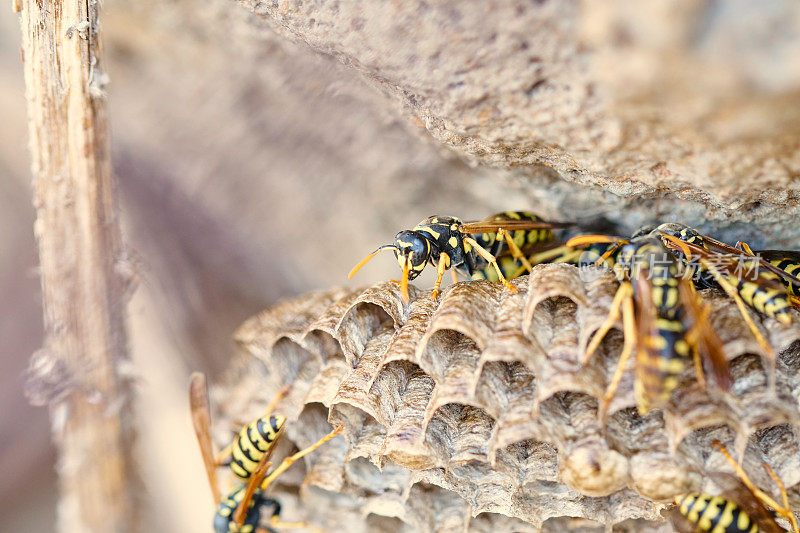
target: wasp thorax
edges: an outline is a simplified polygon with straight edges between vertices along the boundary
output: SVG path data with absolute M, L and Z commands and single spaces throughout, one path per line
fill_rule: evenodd
M 413 279 L 419 275 L 428 261 L 430 253 L 430 243 L 421 233 L 410 230 L 405 230 L 398 233 L 395 238 L 395 242 L 396 248 L 395 253 L 399 264 L 403 269 L 410 254 L 411 258 L 408 280 Z
M 643 226 L 636 231 L 632 234 L 631 239 L 633 239 L 647 235 L 651 233 L 656 230 L 656 226 L 651 224 L 652 225 L 647 225 Z
M 702 237 L 699 232 L 692 228 L 683 224 L 677 223 L 666 223 L 659 225 L 656 229 L 658 232 L 670 235 L 692 243 L 696 240 L 702 240 Z

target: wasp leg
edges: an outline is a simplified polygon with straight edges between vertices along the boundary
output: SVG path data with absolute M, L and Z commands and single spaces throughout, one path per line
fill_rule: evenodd
M 451 273 L 452 279 L 453 284 L 459 283 L 458 282 L 458 274 L 456 270 L 457 269 L 451 269 Z
M 746 242 L 742 241 L 737 241 L 737 242 L 734 247 L 741 250 L 746 254 L 751 256 L 755 256 L 754 252 L 752 250 Z
M 307 529 L 313 532 L 318 533 L 325 533 L 325 531 L 312 525 L 305 522 L 284 522 L 280 520 L 278 516 L 273 516 L 270 521 L 270 527 L 280 529 Z
M 691 347 L 694 366 L 698 381 L 703 389 L 707 389 L 707 381 L 706 381 L 699 349 L 700 337 L 702 333 L 693 329 L 687 337 L 687 339 Z M 706 320 L 711 309 L 705 305 L 700 311 L 700 319 L 704 321 Z M 697 297 L 693 285 L 689 285 L 691 288 L 691 294 L 693 298 Z M 698 328 L 697 324 L 695 324 L 695 328 Z
M 464 237 L 464 241 L 471 245 L 480 256 L 493 266 L 497 273 L 499 280 L 504 286 L 504 287 L 510 291 L 515 292 L 517 289 L 506 280 L 494 256 L 480 245 L 477 241 L 470 237 Z
M 286 396 L 291 389 L 290 385 L 285 385 L 276 393 L 267 405 L 263 414 L 262 417 L 267 417 L 272 414 L 277 404 L 282 398 Z
M 232 515 L 237 528 L 236 531 L 240 530 L 246 518 L 247 512 L 250 506 L 250 503 L 261 481 L 265 476 L 272 463 L 269 460 L 270 453 L 266 453 L 259 462 L 256 468 L 249 478 L 243 498 Z
M 413 255 L 413 252 L 410 252 L 406 258 L 403 268 L 403 274 L 400 285 L 401 291 L 401 295 L 404 302 L 408 303 L 409 301 L 408 285 L 409 277 L 409 273 Z
M 777 475 L 770 465 L 765 462 L 762 464 L 767 472 L 779 488 L 783 505 L 783 509 L 775 509 L 778 513 L 789 521 L 791 525 L 793 533 L 800 533 L 800 528 L 788 501 L 788 496 L 784 485 L 782 481 Z
M 432 298 L 436 299 L 439 293 L 439 290 L 444 273 L 444 272 L 450 265 L 450 259 L 449 255 L 442 251 L 437 267 L 437 275 L 436 279 L 432 293 Z
M 595 262 L 595 266 L 603 266 L 608 258 L 609 258 L 620 249 L 623 245 L 623 243 L 618 243 L 611 247 L 598 258 Z
M 744 485 L 749 489 L 751 493 L 763 503 L 774 510 L 779 515 L 787 519 L 790 523 L 794 533 L 800 533 L 797 521 L 788 504 L 788 498 L 786 494 L 785 487 L 772 468 L 767 463 L 763 463 L 766 470 L 779 487 L 784 504 L 784 506 L 780 505 L 770 496 L 754 485 L 742 468 L 730 455 L 726 448 L 718 441 L 712 442 L 723 454 L 725 458 L 731 465 L 734 469 Z
M 264 479 L 261 485 L 262 490 L 266 490 L 272 482 L 290 466 L 299 459 L 318 448 L 320 446 L 337 435 L 344 427 L 340 426 L 335 429 L 310 446 L 285 459 L 272 473 Z
M 603 235 L 589 234 L 591 235 L 582 235 L 571 238 L 566 242 L 566 246 L 571 247 L 600 243 L 619 243 L 624 244 L 628 242 L 628 240 L 615 237 L 611 237 Z
M 206 471 L 215 505 L 219 506 L 221 499 L 217 481 L 216 469 L 218 465 L 215 460 L 210 429 L 211 423 L 206 376 L 202 373 L 196 372 L 191 375 L 190 382 L 190 405 L 193 425 Z
M 273 411 L 278 402 L 288 393 L 291 388 L 288 384 L 277 392 L 267 405 L 263 414 L 262 417 L 269 417 Z M 234 442 L 232 442 L 216 455 L 215 461 L 217 466 L 224 464 L 230 456 L 233 448 Z
M 692 343 L 691 347 L 692 351 L 693 361 L 698 381 L 698 382 L 703 389 L 707 389 L 707 381 L 706 381 L 699 350 L 697 343 Z
M 535 265 L 543 263 L 562 256 L 558 262 L 569 263 L 576 261 L 584 251 L 567 246 L 560 246 L 530 256 L 528 257 L 529 263 Z
M 693 360 L 698 382 L 703 389 L 707 389 L 707 381 L 706 381 L 699 350 L 697 343 L 692 343 L 692 350 Z
M 632 287 L 630 283 L 623 282 L 619 287 L 610 307 L 609 313 L 605 321 L 595 333 L 582 358 L 581 363 L 585 366 L 593 354 L 599 346 L 603 338 L 617 321 L 620 315 L 622 304 L 625 298 L 629 296 L 632 292 Z
M 624 372 L 628 360 L 631 356 L 636 339 L 636 326 L 634 320 L 633 296 L 632 289 L 624 292 L 625 296 L 621 305 L 623 318 L 624 334 L 624 339 L 623 348 L 614 374 L 611 381 L 608 386 L 604 395 L 599 413 L 601 419 L 604 419 L 611 402 L 615 394 Z
M 750 316 L 746 308 L 746 305 L 735 289 L 716 268 L 715 266 L 705 259 L 701 259 L 701 265 L 708 270 L 723 289 L 735 302 L 743 318 L 757 341 L 762 347 L 770 358 L 774 360 L 775 356 L 774 352 L 771 347 L 764 338 Z
M 498 238 L 504 238 L 514 259 L 520 261 L 528 272 L 532 272 L 532 266 L 531 264 L 517 245 L 512 238 L 509 232 L 501 228 L 499 229 L 497 234 Z

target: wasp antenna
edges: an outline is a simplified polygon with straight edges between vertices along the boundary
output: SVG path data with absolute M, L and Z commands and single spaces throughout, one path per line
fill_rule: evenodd
M 413 252 L 410 252 L 406 258 L 403 268 L 403 275 L 401 279 L 401 292 L 404 302 L 408 303 L 409 301 L 408 286 L 410 266 L 412 260 Z
M 381 246 L 373 252 L 369 254 L 356 265 L 352 268 L 348 275 L 348 279 L 352 279 L 357 272 L 379 252 L 385 249 L 397 249 L 396 245 L 390 244 Z
M 601 235 L 582 235 L 569 239 L 565 244 L 566 246 L 571 247 L 599 243 L 622 243 L 623 239 Z

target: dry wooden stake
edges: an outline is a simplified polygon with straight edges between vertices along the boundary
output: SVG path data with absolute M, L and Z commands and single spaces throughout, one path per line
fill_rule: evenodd
M 91 0 L 56 0 L 44 2 L 29 0 L 21 3 L 21 29 L 32 160 L 34 204 L 38 214 L 34 230 L 39 246 L 45 331 L 44 347 L 32 359 L 29 391 L 32 401 L 49 405 L 58 457 L 57 467 L 60 481 L 59 530 L 63 532 L 135 531 L 136 510 L 130 452 L 132 437 L 129 382 L 118 371 L 127 361 L 125 310 L 128 281 L 121 273 L 122 247 L 112 178 L 98 28 L 98 2 Z

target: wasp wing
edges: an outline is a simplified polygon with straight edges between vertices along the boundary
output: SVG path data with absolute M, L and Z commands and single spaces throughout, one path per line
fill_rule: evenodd
M 491 232 L 495 232 L 501 229 L 513 231 L 515 230 L 538 229 L 551 229 L 569 227 L 575 225 L 571 223 L 549 222 L 526 220 L 501 220 L 497 221 L 481 221 L 465 223 L 460 226 L 459 230 L 464 233 L 473 234 L 478 234 Z
M 663 374 L 659 368 L 660 355 L 652 346 L 651 339 L 660 336 L 657 326 L 657 313 L 652 294 L 652 285 L 649 279 L 649 272 L 644 264 L 640 270 L 633 269 L 630 275 L 631 282 L 635 286 L 633 291 L 636 338 L 636 360 L 635 371 L 636 379 L 641 389 L 642 398 L 649 408 L 663 403 L 664 391 L 663 387 L 664 383 Z
M 215 463 L 214 449 L 211 436 L 211 428 L 210 407 L 206 377 L 203 373 L 195 372 L 190 379 L 190 406 L 193 425 L 200 449 L 215 504 L 219 506 L 221 495 L 218 488 L 216 471 L 217 467 Z
M 777 278 L 767 275 L 760 269 L 761 267 L 778 277 L 782 273 L 788 276 L 792 276 L 764 260 L 757 257 L 744 254 L 740 251 L 722 244 L 736 253 L 724 251 L 716 251 L 684 241 L 676 242 L 669 238 L 678 239 L 674 237 L 668 236 L 663 241 L 669 249 L 682 252 L 688 249 L 692 256 L 698 256 L 710 263 L 720 272 L 734 277 L 741 278 L 744 269 L 746 274 L 755 270 L 757 278 L 752 280 L 762 287 L 774 289 L 785 293 L 785 287 Z M 711 240 L 713 244 L 718 242 Z
M 800 265 L 800 252 L 796 251 L 782 250 L 757 250 L 754 253 L 768 264 L 771 270 L 794 287 L 794 293 L 800 293 L 800 278 L 797 277 L 771 263 L 771 261 L 777 261 L 788 260 L 796 264 Z
M 787 259 L 794 261 L 792 262 L 800 263 L 800 251 L 786 250 L 757 250 L 753 252 L 762 257 L 768 261 L 774 260 Z
M 698 296 L 690 282 L 685 279 L 680 279 L 678 285 L 680 301 L 683 303 L 695 330 L 702 352 L 706 357 L 710 364 L 718 386 L 727 391 L 730 387 L 730 376 L 728 364 L 723 352 L 721 340 L 709 322 L 706 310 L 701 307 Z
M 727 244 L 709 237 L 703 236 L 704 241 L 708 249 L 715 252 L 732 255 L 738 258 L 742 257 L 746 258 L 753 257 L 758 260 L 759 267 L 767 270 L 787 281 L 800 291 L 800 279 L 793 275 L 773 265 L 769 261 L 772 259 L 780 259 L 785 258 L 800 262 L 800 252 L 791 251 L 769 250 L 760 250 L 753 252 L 757 255 L 753 256 L 746 255 L 740 250 Z

